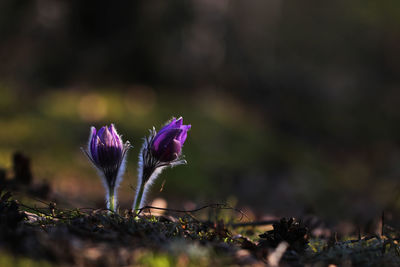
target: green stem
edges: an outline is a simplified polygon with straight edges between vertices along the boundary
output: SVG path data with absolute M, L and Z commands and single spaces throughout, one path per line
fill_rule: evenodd
M 134 211 L 137 215 L 139 212 L 139 210 L 140 206 L 144 191 L 145 184 L 142 180 L 142 182 L 140 186 L 139 191 L 136 197 Z
M 109 192 L 108 207 L 109 205 L 108 209 L 113 211 L 115 212 L 116 205 L 115 200 L 114 189 L 112 188 L 110 188 Z

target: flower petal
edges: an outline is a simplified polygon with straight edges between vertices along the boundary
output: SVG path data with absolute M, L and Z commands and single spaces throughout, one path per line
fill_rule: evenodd
M 174 160 L 178 158 L 181 152 L 181 144 L 178 140 L 174 139 L 172 141 L 167 144 L 162 148 L 164 149 L 160 151 L 161 153 L 159 156 L 159 160 L 165 162 L 173 161 Z
M 181 117 L 180 117 L 176 120 L 175 124 L 175 128 L 176 126 L 178 128 L 182 126 L 183 122 L 183 118 Z
M 162 149 L 162 146 L 165 146 L 170 142 L 180 135 L 182 130 L 180 129 L 167 129 L 169 130 L 165 130 L 161 133 L 158 133 L 154 139 L 153 144 L 153 150 L 157 151 L 160 149 Z
M 174 117 L 171 121 L 161 128 L 159 132 L 160 133 L 168 129 L 173 128 L 174 128 L 175 122 L 176 122 L 176 118 Z
M 191 127 L 191 125 L 184 125 L 179 128 L 182 130 L 182 131 L 180 135 L 179 135 L 177 139 L 178 139 L 178 140 L 181 144 L 182 145 L 183 145 L 187 137 L 187 133 Z
M 121 138 L 118 134 L 115 128 L 114 124 L 111 124 L 109 128 L 113 138 L 113 145 L 119 148 L 120 149 L 124 148 L 123 147 L 123 143 Z

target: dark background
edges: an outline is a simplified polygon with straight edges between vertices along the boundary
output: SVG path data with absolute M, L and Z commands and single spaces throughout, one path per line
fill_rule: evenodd
M 51 0 L 29 1 L 1 0 L 0 6 L 0 166 L 11 172 L 11 154 L 18 149 L 31 157 L 36 181 L 47 180 L 68 205 L 101 207 L 103 194 L 102 184 L 78 147 L 85 146 L 91 124 L 97 127 L 114 122 L 119 132 L 136 147 L 129 153 L 128 171 L 120 191 L 122 208 L 128 208 L 133 200 L 132 186 L 136 187 L 136 161 L 143 137 L 153 125 L 158 128 L 173 116 L 183 116 L 185 122 L 193 125 L 183 150 L 189 165 L 165 171 L 153 189 L 151 199 L 157 197 L 166 198 L 169 207 L 179 208 L 216 202 L 227 202 L 257 214 L 292 215 L 311 213 L 329 219 L 366 221 L 378 217 L 382 210 L 399 212 L 400 139 L 400 2 L 395 0 L 379 1 L 243 1 L 212 0 L 192 1 L 67 1 Z M 163 191 L 159 193 L 162 180 L 166 180 Z

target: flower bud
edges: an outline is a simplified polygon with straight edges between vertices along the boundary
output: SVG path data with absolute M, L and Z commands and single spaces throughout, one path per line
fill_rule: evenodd
M 174 118 L 157 133 L 154 127 L 150 131 L 150 135 L 144 139 L 143 145 L 139 155 L 138 170 L 138 184 L 132 209 L 137 213 L 144 204 L 146 200 L 146 196 L 149 189 L 152 184 L 157 178 L 164 168 L 177 166 L 188 163 L 181 157 L 182 147 L 187 137 L 187 133 L 191 127 L 191 125 L 183 125 L 183 118 L 178 119 Z
M 112 123 L 110 127 L 104 126 L 96 133 L 96 128 L 92 127 L 91 136 L 89 150 L 89 154 L 94 164 L 101 170 L 102 170 L 107 180 L 111 180 L 116 176 L 118 172 L 119 166 L 122 160 L 123 150 L 123 145 L 122 141 L 120 137 L 117 133 L 113 124 Z M 107 181 L 111 184 L 113 181 Z
M 171 122 L 162 128 L 155 136 L 151 145 L 151 148 L 153 156 L 162 162 L 169 162 L 175 160 L 180 156 L 182 147 L 186 139 L 188 130 L 191 128 L 191 125 L 183 125 L 183 121 L 180 117 L 177 121 L 174 117 Z
M 91 127 L 91 131 L 87 150 L 83 150 L 94 165 L 97 168 L 106 188 L 107 192 L 106 196 L 108 208 L 112 210 L 116 210 L 116 189 L 122 179 L 122 177 L 125 167 L 125 161 L 126 153 L 130 147 L 130 143 L 126 142 L 124 145 L 120 135 L 117 132 L 113 124 L 109 126 L 103 126 L 97 131 L 95 127 Z

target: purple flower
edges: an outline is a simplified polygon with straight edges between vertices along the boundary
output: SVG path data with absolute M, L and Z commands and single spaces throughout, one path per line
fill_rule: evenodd
M 107 180 L 112 180 L 116 176 L 119 167 L 122 160 L 123 149 L 123 145 L 122 141 L 120 137 L 117 133 L 113 124 L 112 123 L 110 127 L 104 126 L 97 132 L 95 127 L 91 127 L 91 132 L 88 150 L 90 158 L 96 166 L 100 169 L 104 171 L 104 174 Z M 113 181 L 109 181 L 110 183 Z
M 191 125 L 183 125 L 183 120 L 181 116 L 179 119 L 174 118 L 157 133 L 154 127 L 150 131 L 150 135 L 144 139 L 144 142 L 139 155 L 138 170 L 138 181 L 135 198 L 132 209 L 136 214 L 140 213 L 140 208 L 143 207 L 146 201 L 146 196 L 151 186 L 161 173 L 163 169 L 188 163 L 181 156 L 182 147 L 187 137 L 187 133 L 191 127 Z
M 116 210 L 116 190 L 122 178 L 125 167 L 125 163 L 126 153 L 130 147 L 129 141 L 124 144 L 120 136 L 117 132 L 113 124 L 109 126 L 103 126 L 97 131 L 95 127 L 91 127 L 91 132 L 89 137 L 88 148 L 84 151 L 93 164 L 98 170 L 107 191 L 107 195 L 106 196 L 108 208 L 112 210 Z
M 174 118 L 173 117 L 172 121 L 162 128 L 156 135 L 153 140 L 151 145 L 151 149 L 153 156 L 157 159 L 162 162 L 168 162 L 176 160 L 180 156 L 182 147 L 187 137 L 187 133 L 191 126 L 192 125 L 183 125 L 183 121 L 182 117 L 178 119 Z

